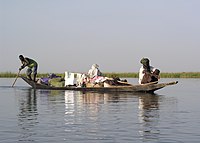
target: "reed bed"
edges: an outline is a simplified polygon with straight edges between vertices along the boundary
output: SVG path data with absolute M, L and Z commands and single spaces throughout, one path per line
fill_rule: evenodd
M 3 72 L 1 73 L 0 74 L 0 78 L 15 78 L 17 75 L 17 73 L 9 72 Z M 48 75 L 48 73 L 39 73 L 38 72 L 37 77 L 47 77 Z M 26 76 L 26 74 L 24 73 L 22 73 L 19 75 Z
M 200 78 L 200 72 L 182 72 L 178 73 L 162 73 L 160 74 L 161 78 Z
M 103 76 L 110 77 L 115 78 L 113 77 L 126 78 L 138 78 L 138 73 L 117 73 L 111 72 L 113 73 L 103 73 Z
M 166 73 L 161 73 L 160 76 L 162 78 L 200 78 L 200 72 L 184 72 L 170 73 L 164 72 Z M 104 75 L 108 77 L 114 77 L 129 78 L 138 78 L 139 76 L 139 74 L 137 73 L 105 73 Z
M 172 73 L 164 72 L 166 73 L 161 73 L 160 76 L 162 78 L 200 78 L 200 72 L 175 72 L 177 73 L 170 72 Z M 134 72 L 121 73 L 117 73 L 113 72 L 111 73 L 103 73 L 103 76 L 110 77 L 129 78 L 138 78 L 138 73 Z M 17 73 L 9 72 L 1 72 L 0 74 L 0 78 L 13 78 L 17 76 Z M 46 77 L 50 74 L 48 73 L 38 73 L 37 76 L 38 78 L 42 77 Z M 63 77 L 64 77 L 64 73 L 57 73 L 55 74 Z M 24 76 L 25 76 L 25 73 L 20 74 Z

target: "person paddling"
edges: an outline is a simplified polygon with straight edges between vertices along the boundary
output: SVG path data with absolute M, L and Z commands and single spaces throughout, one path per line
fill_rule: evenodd
M 30 80 L 32 80 L 32 79 L 31 75 L 33 71 L 33 81 L 36 82 L 37 71 L 38 65 L 36 61 L 30 58 L 24 57 L 23 55 L 19 55 L 19 58 L 22 64 L 22 65 L 19 69 L 20 72 L 23 68 L 24 69 L 27 65 L 28 68 L 26 72 L 27 75 Z

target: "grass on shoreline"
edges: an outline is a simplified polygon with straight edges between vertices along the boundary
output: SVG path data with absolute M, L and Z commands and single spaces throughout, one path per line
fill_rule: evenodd
M 161 73 L 160 76 L 162 78 L 200 78 L 200 72 L 182 72 L 172 73 L 174 72 L 169 73 L 165 72 L 167 73 Z M 111 77 L 128 78 L 138 78 L 138 73 L 133 72 L 131 73 L 117 73 L 111 72 L 113 73 L 104 73 L 102 74 L 107 77 Z M 15 78 L 17 75 L 17 73 L 7 72 L 1 72 L 0 74 L 0 78 Z M 37 77 L 47 77 L 49 73 L 38 73 Z M 61 76 L 64 77 L 64 73 L 56 73 L 56 74 Z M 20 74 L 25 76 L 25 73 Z
M 200 72 L 182 72 L 172 73 L 174 72 L 169 73 L 165 72 L 167 73 L 161 73 L 160 76 L 162 78 L 200 78 Z M 138 73 L 134 73 L 134 72 L 132 73 L 105 73 L 104 75 L 108 77 L 113 77 L 128 78 L 138 78 L 139 74 L 138 76 Z

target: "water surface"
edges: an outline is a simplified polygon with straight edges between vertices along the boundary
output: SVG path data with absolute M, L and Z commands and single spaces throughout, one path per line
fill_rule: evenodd
M 155 95 L 150 94 L 128 93 L 85 93 L 77 91 L 62 91 L 40 90 L 33 90 L 20 79 L 18 79 L 13 89 L 11 86 L 14 79 L 6 79 L 2 78 L 0 81 L 0 142 L 5 143 L 56 143 L 64 143 L 68 142 L 73 143 L 79 142 L 96 143 L 115 143 L 144 142 L 159 143 L 196 142 L 196 143 L 200 141 L 200 131 L 199 127 L 200 123 L 200 102 L 199 93 L 200 79 L 178 79 L 179 83 L 176 85 L 167 87 L 157 91 Z M 137 79 L 127 79 L 133 83 L 137 83 Z M 163 79 L 160 81 L 175 81 L 176 79 Z

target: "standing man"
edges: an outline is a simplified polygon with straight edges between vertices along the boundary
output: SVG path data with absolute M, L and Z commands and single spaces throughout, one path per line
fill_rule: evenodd
M 32 59 L 22 56 L 24 55 L 19 55 L 19 58 L 22 64 L 22 65 L 19 69 L 20 71 L 26 67 L 27 65 L 28 68 L 26 73 L 29 79 L 32 80 L 32 79 L 31 75 L 33 71 L 33 81 L 36 82 L 37 71 L 38 65 L 36 61 Z

